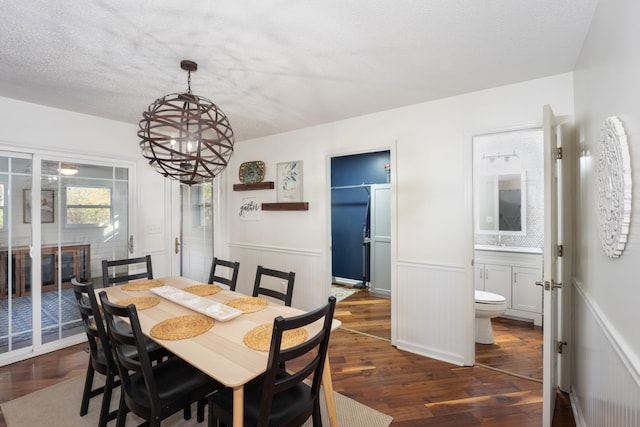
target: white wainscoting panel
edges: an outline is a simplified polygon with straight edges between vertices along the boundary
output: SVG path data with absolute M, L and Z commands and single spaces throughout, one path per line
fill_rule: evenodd
M 464 267 L 408 262 L 397 262 L 397 290 L 394 295 L 397 300 L 397 336 L 396 345 L 400 349 L 459 365 L 473 365 L 474 343 L 475 319 L 472 281 Z
M 596 305 L 577 282 L 574 286 L 573 305 L 573 339 L 577 346 L 574 350 L 574 361 L 571 396 L 577 426 L 599 426 L 634 427 L 640 426 L 640 377 L 637 357 L 628 352 L 623 340 L 609 324 Z
M 258 265 L 268 268 L 284 271 L 292 271 L 296 273 L 293 295 L 292 306 L 305 310 L 310 310 L 318 307 L 326 302 L 329 295 L 331 283 L 330 277 L 325 274 L 324 261 L 319 252 L 276 247 L 230 243 L 229 248 L 229 260 L 241 262 L 236 291 L 251 295 L 255 278 L 256 270 Z

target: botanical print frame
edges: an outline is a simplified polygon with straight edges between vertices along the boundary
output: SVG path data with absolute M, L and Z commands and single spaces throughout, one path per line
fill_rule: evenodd
M 54 190 L 41 190 L 40 204 L 41 210 L 41 223 L 53 223 L 55 218 L 54 215 Z M 23 223 L 31 223 L 31 189 L 23 189 Z
M 277 202 L 302 202 L 303 176 L 302 161 L 289 161 L 291 162 L 277 163 Z

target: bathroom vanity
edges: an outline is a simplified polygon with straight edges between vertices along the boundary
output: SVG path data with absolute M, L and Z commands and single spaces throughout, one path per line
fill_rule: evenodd
M 505 297 L 507 305 L 507 309 L 504 316 L 522 320 L 532 321 L 537 326 L 542 326 L 542 305 L 543 297 L 542 288 L 534 283 L 543 278 L 543 254 L 541 249 L 509 246 L 475 245 L 475 273 L 474 280 L 476 289 L 501 295 Z

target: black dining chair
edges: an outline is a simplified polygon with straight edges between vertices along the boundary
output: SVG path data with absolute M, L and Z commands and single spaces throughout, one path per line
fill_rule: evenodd
M 229 287 L 231 291 L 235 291 L 239 270 L 240 262 L 233 262 L 214 257 L 213 259 L 209 277 L 208 282 L 210 284 L 216 283 L 220 283 L 225 285 Z M 228 272 L 231 277 L 229 278 L 220 275 L 218 267 L 223 267 Z
M 118 411 L 109 412 L 112 390 L 120 385 L 119 372 L 113 356 L 110 342 L 97 300 L 92 283 L 80 283 L 74 276 L 71 281 L 76 302 L 79 310 L 89 346 L 89 360 L 81 403 L 80 416 L 87 415 L 90 398 L 103 394 L 102 403 L 98 425 L 102 427 L 109 421 L 116 417 Z M 156 361 L 169 356 L 169 352 L 150 339 L 146 339 L 145 344 L 152 360 Z M 106 377 L 104 385 L 93 389 L 93 381 L 96 371 Z M 132 354 L 138 352 L 131 346 L 127 351 Z
M 273 329 L 266 373 L 244 386 L 244 424 L 250 426 L 282 426 L 293 427 L 302 425 L 312 415 L 314 427 L 321 427 L 320 402 L 320 389 L 331 330 L 336 301 L 335 297 L 330 296 L 327 304 L 313 311 L 298 316 L 287 318 L 280 316 L 274 319 Z M 219 423 L 223 425 L 232 425 L 233 411 L 233 390 L 226 388 L 209 397 L 209 426 L 214 427 Z M 321 329 L 303 343 L 287 349 L 281 349 L 282 338 L 285 331 L 306 327 L 323 318 Z M 281 367 L 286 361 L 289 368 L 286 372 Z M 295 359 L 299 359 L 294 363 L 288 363 Z M 312 376 L 312 381 L 304 381 Z
M 102 269 L 103 287 L 109 287 L 113 285 L 139 279 L 153 279 L 153 275 L 151 258 L 150 254 L 142 257 L 113 260 L 102 260 Z M 141 272 L 129 274 L 128 268 L 137 264 L 141 269 Z M 120 271 L 123 266 L 127 268 L 126 273 Z
M 107 328 L 121 379 L 121 396 L 117 419 L 117 427 L 124 427 L 127 413 L 131 412 L 146 420 L 151 427 L 158 427 L 164 419 L 181 410 L 185 411 L 186 419 L 192 403 L 198 402 L 198 421 L 204 420 L 204 408 L 208 395 L 222 388 L 221 384 L 178 357 L 173 357 L 152 366 L 150 355 L 145 346 L 145 337 L 142 332 L 136 308 L 132 303 L 125 307 L 110 302 L 105 291 L 100 291 L 100 299 L 107 324 Z M 133 345 L 138 353 L 134 356 L 127 350 Z
M 252 296 L 256 297 L 261 294 L 269 296 L 277 299 L 283 301 L 286 306 L 291 306 L 292 302 L 292 298 L 295 276 L 295 272 L 287 272 L 266 268 L 258 264 L 257 269 Z M 274 289 L 273 282 L 271 287 L 266 287 L 263 281 L 265 277 L 275 278 L 278 281 L 286 280 L 286 293 Z
M 119 386 L 120 381 L 116 379 L 118 372 L 115 362 L 111 356 L 111 349 L 104 325 L 98 307 L 92 284 L 81 284 L 73 277 L 71 281 L 75 297 L 89 345 L 89 360 L 81 402 L 80 415 L 84 417 L 88 412 L 90 398 L 103 394 L 101 410 L 98 423 L 99 427 L 104 427 L 108 421 L 116 417 L 118 411 L 108 412 L 113 388 Z M 105 376 L 105 385 L 93 389 L 93 382 L 95 371 Z

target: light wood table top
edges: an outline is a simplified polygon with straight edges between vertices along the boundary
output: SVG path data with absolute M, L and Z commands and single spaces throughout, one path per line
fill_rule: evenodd
M 216 320 L 213 327 L 205 333 L 192 338 L 177 340 L 163 340 L 152 338 L 175 355 L 183 359 L 226 386 L 234 389 L 234 425 L 242 425 L 243 385 L 265 372 L 269 353 L 251 349 L 244 344 L 243 339 L 246 333 L 258 326 L 267 323 L 273 324 L 273 320 L 279 316 L 288 317 L 303 314 L 303 310 L 285 306 L 276 302 L 269 302 L 265 309 L 256 312 L 244 314 L 224 322 Z M 154 307 L 138 311 L 142 332 L 149 336 L 152 327 L 161 321 L 175 317 L 194 314 L 195 312 L 188 308 L 158 296 L 161 302 Z M 157 296 L 149 290 L 139 291 L 124 291 L 121 285 L 102 289 L 96 289 L 96 293 L 105 290 L 111 302 L 140 296 Z M 330 370 L 327 357 L 323 382 L 329 408 L 331 425 L 336 425 Z M 166 285 L 182 288 L 201 283 L 182 277 L 172 276 L 159 278 Z M 220 303 L 237 298 L 247 297 L 243 294 L 223 289 L 219 292 L 204 298 Z M 321 324 L 317 322 L 308 329 L 309 338 L 319 331 Z M 340 326 L 340 321 L 333 319 L 332 330 Z

